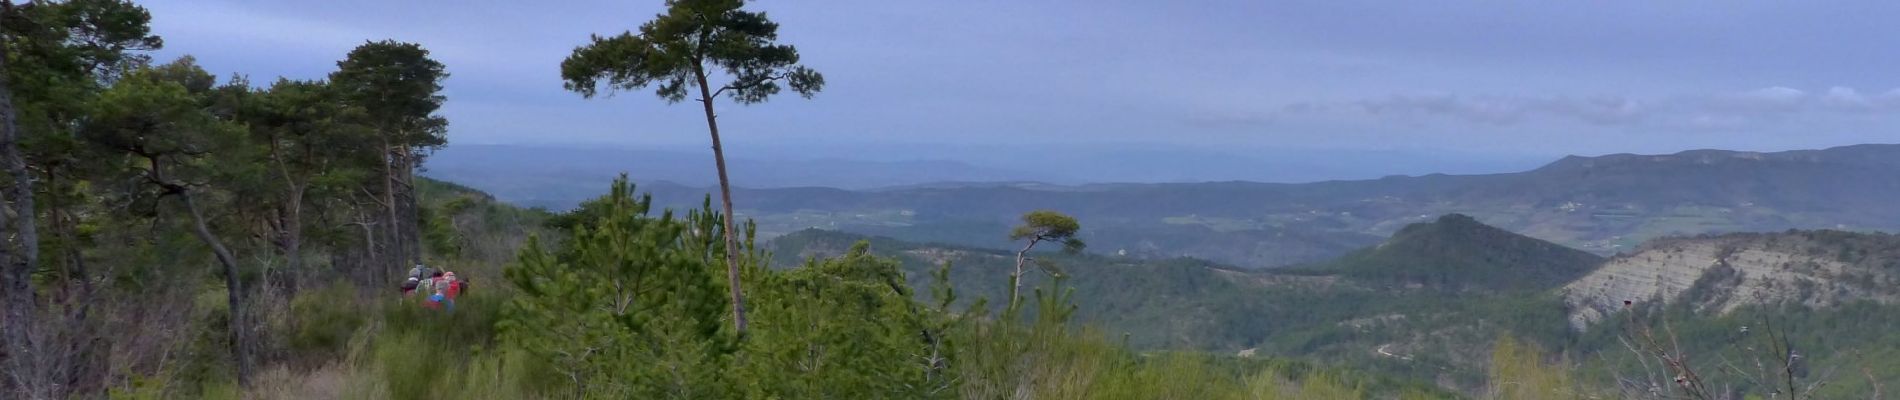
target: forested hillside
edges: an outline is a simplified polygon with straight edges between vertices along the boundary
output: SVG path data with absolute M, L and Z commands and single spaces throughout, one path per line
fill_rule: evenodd
M 1899 381 L 1879 357 L 1848 349 L 1881 348 L 1889 339 L 1878 333 L 1894 320 L 1876 317 L 1854 319 L 1856 314 L 1900 312 L 1881 291 L 1855 290 L 1881 280 L 1860 272 L 1801 272 L 1850 257 L 1853 266 L 1886 263 L 1887 235 L 1821 231 L 1738 235 L 1701 239 L 1662 239 L 1645 246 L 1645 251 L 1608 261 L 1610 267 L 1592 274 L 1604 259 L 1476 223 L 1467 217 L 1452 215 L 1406 227 L 1386 242 L 1327 263 L 1275 271 L 1245 271 L 1192 259 L 1153 261 L 1119 257 L 1042 255 L 1059 266 L 1076 289 L 1077 317 L 1111 332 L 1127 332 L 1132 345 L 1150 348 L 1187 348 L 1325 360 L 1394 376 L 1406 376 L 1469 392 L 1483 392 L 1497 338 L 1510 337 L 1569 354 L 1572 377 L 1606 395 L 1659 380 L 1642 372 L 1647 356 L 1632 356 L 1624 343 L 1639 344 L 1645 332 L 1673 336 L 1687 350 L 1711 358 L 1690 363 L 1708 377 L 1738 390 L 1781 379 L 1722 370 L 1724 363 L 1763 359 L 1767 340 L 1784 337 L 1814 362 L 1826 362 L 1831 372 L 1803 372 L 1793 380 L 1818 385 L 1824 394 L 1860 393 Z M 841 254 L 851 242 L 868 238 L 870 250 L 897 258 L 913 279 L 948 261 L 952 283 L 993 298 L 1002 291 L 993 278 L 1008 273 L 1009 253 L 949 245 L 930 245 L 826 231 L 804 231 L 774 239 L 766 247 L 783 266 L 805 257 Z M 1696 256 L 1701 242 L 1738 262 L 1767 262 L 1747 246 L 1769 246 L 1780 257 L 1754 270 L 1791 268 L 1789 277 L 1757 277 L 1735 273 L 1659 281 L 1667 302 L 1648 303 L 1642 295 L 1627 307 L 1617 297 L 1597 298 L 1591 282 L 1623 282 L 1631 277 L 1599 278 L 1598 274 L 1619 274 L 1617 264 Z M 1602 324 L 1572 327 L 1565 321 L 1579 311 L 1590 313 Z M 1805 280 L 1765 286 L 1735 284 L 1740 282 Z
M 1259 353 L 1306 357 L 1346 363 L 1427 380 L 1448 379 L 1478 387 L 1486 355 L 1495 338 L 1518 331 L 1568 337 L 1561 325 L 1562 303 L 1539 292 L 1562 283 L 1512 287 L 1488 286 L 1485 291 L 1393 290 L 1408 281 L 1442 283 L 1440 274 L 1487 274 L 1499 282 L 1539 276 L 1534 266 L 1491 261 L 1511 254 L 1549 254 L 1553 245 L 1501 231 L 1485 246 L 1462 246 L 1477 231 L 1496 230 L 1452 215 L 1438 223 L 1419 223 L 1386 244 L 1359 251 L 1378 257 L 1344 258 L 1335 266 L 1275 271 L 1249 271 L 1195 259 L 1145 260 L 1134 258 L 1048 253 L 1037 256 L 1056 265 L 1074 290 L 1078 318 L 1112 332 L 1128 335 L 1130 345 L 1146 348 L 1193 348 L 1230 354 L 1249 349 Z M 949 245 L 926 245 L 869 237 L 871 251 L 900 259 L 914 280 L 947 262 L 952 283 L 965 292 L 997 299 L 1004 292 L 997 277 L 1008 275 L 1010 253 Z M 837 255 L 862 236 L 813 229 L 774 239 L 766 247 L 781 266 L 804 257 Z M 1551 262 L 1576 264 L 1576 255 Z M 1452 248 L 1474 249 L 1476 253 L 1445 251 Z M 1047 281 L 1049 274 L 1036 274 L 1033 281 Z M 1466 270 L 1466 266 L 1505 268 Z M 1425 246 L 1412 243 L 1438 243 L 1446 246 Z M 1592 260 L 1588 254 L 1565 249 Z
M 1589 253 L 1517 234 L 1480 223 L 1471 217 L 1459 214 L 1448 214 L 1430 223 L 1417 223 L 1402 228 L 1386 241 L 1374 247 L 1354 252 L 1307 269 L 1337 273 L 1354 279 L 1397 287 L 1506 292 L 1547 290 L 1567 283 L 1598 267 L 1604 259 Z

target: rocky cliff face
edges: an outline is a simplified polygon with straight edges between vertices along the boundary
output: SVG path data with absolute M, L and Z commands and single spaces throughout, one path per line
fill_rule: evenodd
M 1629 305 L 1656 302 L 1675 304 L 1686 302 L 1700 312 L 1722 314 L 1746 305 L 1792 304 L 1820 307 L 1861 300 L 1892 303 L 1900 299 L 1900 237 L 1883 234 L 1867 234 L 1832 231 L 1800 231 L 1774 234 L 1735 234 L 1711 237 L 1659 240 L 1645 245 L 1635 253 L 1613 258 L 1595 271 L 1565 286 L 1562 290 L 1571 309 L 1570 320 L 1573 326 L 1581 329 Z

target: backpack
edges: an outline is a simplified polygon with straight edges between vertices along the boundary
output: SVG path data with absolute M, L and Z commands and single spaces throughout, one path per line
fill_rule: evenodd
M 438 293 L 431 293 L 423 303 L 423 307 L 431 309 L 440 309 L 445 299 L 445 295 Z

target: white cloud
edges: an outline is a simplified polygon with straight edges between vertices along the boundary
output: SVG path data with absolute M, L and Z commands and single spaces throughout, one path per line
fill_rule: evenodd
M 1485 95 L 1473 96 L 1438 94 L 1422 95 L 1400 95 L 1356 101 L 1321 103 L 1296 103 L 1281 108 L 1274 114 L 1326 117 L 1372 116 L 1386 118 L 1436 118 L 1483 125 L 1506 126 L 1534 123 L 1562 122 L 1600 126 L 1638 126 L 1703 129 L 1732 129 L 1786 121 L 1854 114 L 1900 117 L 1900 88 L 1874 96 L 1867 96 L 1850 87 L 1832 87 L 1818 93 L 1780 86 L 1732 92 L 1647 98 L 1628 96 L 1507 96 Z
M 1763 101 L 1778 102 L 1794 102 L 1799 101 L 1808 95 L 1805 92 L 1797 89 L 1777 86 L 1753 90 L 1742 93 L 1744 97 Z

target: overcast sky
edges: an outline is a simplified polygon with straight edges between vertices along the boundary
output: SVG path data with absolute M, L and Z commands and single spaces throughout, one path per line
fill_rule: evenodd
M 1204 1 L 780 0 L 752 4 L 782 24 L 781 40 L 798 46 L 806 64 L 825 73 L 830 86 L 812 101 L 789 96 L 749 107 L 721 104 L 731 146 L 765 147 L 798 141 L 923 143 L 1118 142 L 1223 148 L 1432 149 L 1525 154 L 1592 154 L 1710 148 L 1772 150 L 1900 140 L 1900 23 L 1900 1 L 1828 2 L 1641 1 L 1620 2 Z M 320 78 L 350 49 L 366 40 L 390 38 L 423 44 L 451 71 L 445 109 L 454 143 L 602 143 L 685 146 L 704 143 L 703 119 L 691 104 L 668 105 L 645 91 L 590 101 L 561 89 L 557 64 L 592 33 L 613 34 L 635 27 L 659 11 L 663 1 L 329 0 L 325 1 L 143 0 L 166 43 L 161 59 L 191 53 L 213 72 L 246 74 L 259 83 L 276 76 Z

